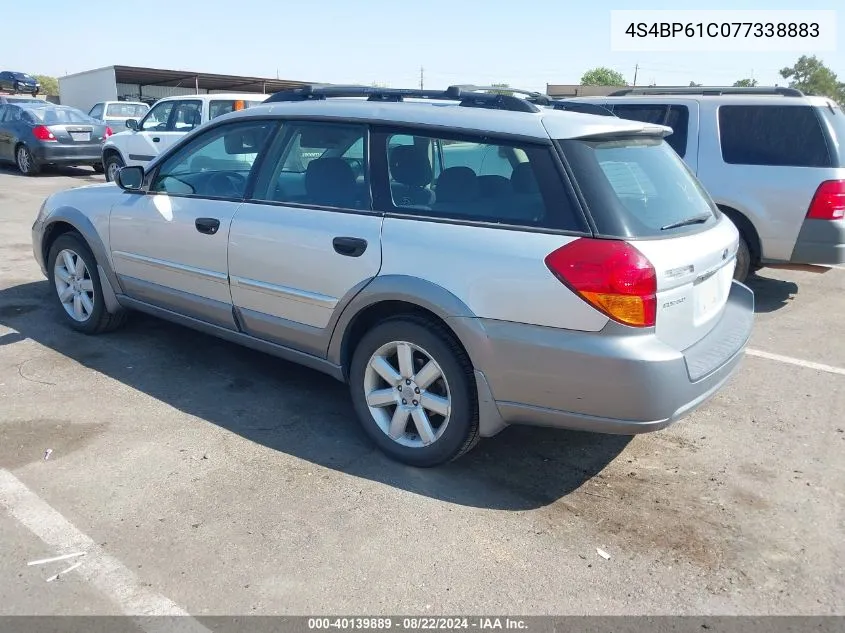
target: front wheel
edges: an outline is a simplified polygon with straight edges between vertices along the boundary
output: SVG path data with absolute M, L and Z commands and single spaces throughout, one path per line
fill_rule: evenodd
M 116 177 L 117 171 L 125 165 L 119 155 L 111 154 L 107 156 L 104 162 L 105 173 L 107 182 L 116 182 Z
M 740 235 L 736 258 L 736 265 L 734 275 L 734 280 L 744 283 L 749 275 L 752 271 L 751 252 L 747 242 L 744 236 L 741 233 Z
M 478 405 L 471 362 L 450 331 L 442 325 L 411 317 L 398 317 L 378 324 L 364 336 L 354 352 L 350 369 L 350 385 L 353 404 L 365 431 L 388 456 L 403 463 L 420 467 L 431 467 L 456 459 L 471 449 L 478 441 Z
M 107 311 L 97 270 L 96 259 L 81 236 L 75 233 L 67 233 L 58 237 L 52 245 L 48 254 L 48 273 L 54 296 L 65 322 L 73 329 L 88 334 L 97 334 L 115 329 L 123 323 L 125 316 L 123 312 L 112 314 Z

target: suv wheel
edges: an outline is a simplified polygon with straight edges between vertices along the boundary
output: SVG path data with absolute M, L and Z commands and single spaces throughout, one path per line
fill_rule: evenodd
M 740 236 L 737 252 L 736 261 L 736 266 L 734 275 L 734 279 L 742 283 L 744 282 L 752 271 L 751 258 L 751 253 L 747 241 L 741 233 Z
M 48 273 L 56 300 L 66 323 L 73 329 L 88 334 L 95 334 L 116 329 L 125 321 L 125 312 L 112 314 L 107 311 L 97 270 L 96 260 L 85 242 L 77 233 L 67 233 L 58 237 L 52 245 L 48 255 Z
M 350 384 L 353 403 L 365 431 L 386 454 L 396 460 L 413 466 L 430 467 L 455 459 L 470 450 L 478 441 L 478 409 L 472 367 L 466 354 L 448 330 L 441 325 L 412 317 L 398 317 L 383 322 L 368 332 L 361 340 L 354 353 L 350 369 Z
M 124 163 L 118 154 L 110 154 L 104 162 L 104 166 L 106 179 L 107 182 L 116 182 L 116 174 L 118 170 L 124 166 Z

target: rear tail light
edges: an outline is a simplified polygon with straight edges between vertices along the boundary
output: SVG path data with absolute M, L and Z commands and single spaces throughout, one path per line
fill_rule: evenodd
M 830 180 L 822 183 L 816 191 L 811 203 L 806 217 L 809 219 L 832 220 L 836 220 L 845 218 L 845 180 Z
M 656 298 L 657 286 L 655 269 L 647 258 L 638 250 L 625 241 L 579 238 L 549 254 L 545 259 L 546 266 L 558 279 L 588 303 L 618 322 L 635 327 L 650 327 L 656 324 Z
M 109 138 L 112 134 L 113 136 L 113 132 L 110 127 L 106 127 L 104 135 L 104 140 Z
M 52 132 L 45 126 L 39 125 L 33 129 L 33 133 L 36 139 L 43 141 L 56 141 L 56 139 Z

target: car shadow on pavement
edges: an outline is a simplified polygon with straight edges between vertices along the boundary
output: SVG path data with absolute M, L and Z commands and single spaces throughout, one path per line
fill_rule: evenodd
M 755 294 L 755 313 L 770 313 L 782 308 L 792 302 L 798 291 L 798 286 L 795 282 L 776 279 L 755 274 L 748 277 L 745 283 Z
M 22 179 L 36 179 L 46 177 L 55 177 L 59 176 L 89 180 L 93 182 L 105 182 L 105 178 L 103 174 L 99 174 L 89 167 L 70 167 L 51 165 L 45 165 L 40 173 L 35 176 L 24 176 L 14 165 L 8 164 L 0 163 L 0 173 L 11 176 L 16 176 Z
M 251 441 L 309 462 L 426 496 L 468 506 L 494 509 L 525 510 L 543 507 L 576 490 L 599 473 L 624 450 L 632 437 L 582 433 L 530 427 L 510 427 L 495 437 L 483 440 L 473 451 L 454 462 L 434 469 L 415 469 L 389 460 L 376 448 L 358 425 L 346 386 L 318 372 L 145 315 L 133 314 L 123 330 L 94 338 L 77 333 L 62 324 L 45 280 L 0 290 L 0 324 L 20 333 L 6 342 L 31 339 L 75 361 L 177 409 L 224 428 Z

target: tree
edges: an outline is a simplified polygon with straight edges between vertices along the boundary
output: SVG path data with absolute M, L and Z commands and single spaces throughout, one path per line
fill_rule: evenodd
M 825 96 L 845 104 L 845 84 L 839 82 L 837 75 L 824 65 L 815 55 L 810 57 L 802 55 L 792 67 L 787 67 L 780 70 L 780 75 L 785 79 L 790 80 L 789 86 L 810 95 Z
M 597 67 L 584 73 L 581 79 L 581 85 L 588 86 L 624 86 L 628 84 L 622 74 L 612 69 L 605 67 Z
M 757 86 L 757 80 L 752 78 L 745 78 L 734 82 L 733 87 L 753 87 Z
M 35 79 L 40 83 L 40 93 L 46 95 L 55 96 L 59 96 L 58 80 L 52 76 L 40 75 L 34 75 Z

